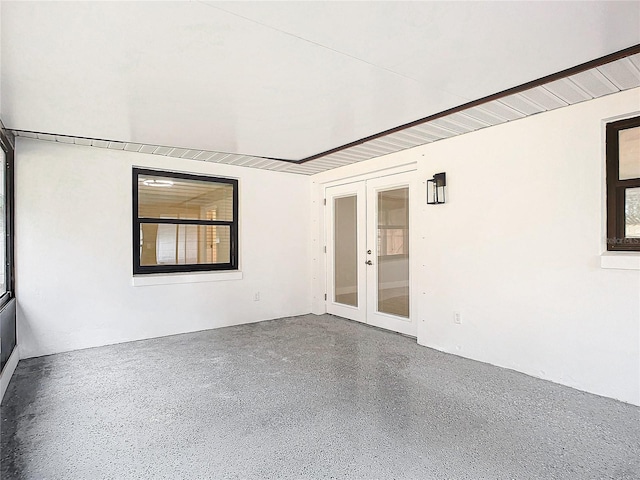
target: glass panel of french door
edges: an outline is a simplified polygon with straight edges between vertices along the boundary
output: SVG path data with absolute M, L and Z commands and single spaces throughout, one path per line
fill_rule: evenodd
M 408 172 L 372 179 L 366 181 L 367 201 L 367 305 L 367 323 L 404 334 L 415 336 L 417 332 L 417 325 L 411 309 L 411 290 L 410 249 L 412 205 L 417 201 L 413 194 L 414 172 Z
M 409 318 L 409 186 L 390 190 L 378 191 L 377 196 L 377 307 L 378 312 Z
M 364 181 L 327 188 L 325 192 L 326 197 L 326 211 L 325 225 L 327 226 L 326 239 L 327 277 L 327 312 L 336 315 L 366 323 L 366 272 L 365 268 L 366 226 L 366 193 Z
M 336 303 L 358 307 L 357 248 L 357 195 L 334 198 L 334 260 L 334 299 Z

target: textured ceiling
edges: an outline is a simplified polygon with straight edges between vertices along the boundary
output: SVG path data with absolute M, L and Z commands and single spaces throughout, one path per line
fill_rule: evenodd
M 391 152 L 636 86 L 637 56 L 620 63 L 525 92 L 358 145 L 299 165 L 271 159 L 299 160 L 640 43 L 640 2 L 363 2 L 5 2 L 1 2 L 2 30 L 0 114 L 7 127 L 27 136 L 308 174 Z

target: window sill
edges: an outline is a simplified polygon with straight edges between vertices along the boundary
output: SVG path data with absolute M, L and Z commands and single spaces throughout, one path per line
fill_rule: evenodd
M 605 252 L 600 256 L 601 262 L 601 268 L 606 269 L 638 270 L 640 270 L 640 252 Z
M 241 271 L 227 271 L 223 272 L 186 273 L 166 274 L 161 274 L 139 275 L 133 276 L 132 283 L 133 287 L 141 286 L 198 283 L 234 280 L 240 280 L 243 276 Z

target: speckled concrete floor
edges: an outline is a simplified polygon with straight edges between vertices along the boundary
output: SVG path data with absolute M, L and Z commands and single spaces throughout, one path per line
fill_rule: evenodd
M 419 347 L 412 339 L 333 317 L 305 316 L 73 352 L 20 362 L 2 405 L 1 479 L 186 479 L 283 478 L 434 479 L 640 479 L 640 409 L 502 369 Z

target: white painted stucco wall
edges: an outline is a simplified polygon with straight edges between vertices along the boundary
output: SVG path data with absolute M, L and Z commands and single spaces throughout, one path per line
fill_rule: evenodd
M 158 156 L 18 138 L 16 150 L 16 290 L 18 301 L 18 331 L 20 351 L 23 358 L 89 347 L 308 313 L 310 309 L 309 179 L 303 176 Z M 240 208 L 240 263 L 243 278 L 236 280 L 145 286 L 132 286 L 132 167 L 138 166 L 239 178 Z M 260 292 L 260 301 L 254 301 L 255 292 Z
M 425 180 L 444 170 L 447 174 L 447 204 L 438 206 L 422 205 L 417 217 L 418 243 L 412 247 L 413 295 L 419 296 L 413 316 L 418 319 L 418 342 L 436 349 L 512 369 L 597 394 L 640 405 L 640 270 L 601 269 L 601 255 L 605 249 L 604 210 L 604 119 L 640 112 L 640 89 L 635 89 L 341 168 L 313 176 L 313 258 L 314 312 L 322 313 L 325 280 L 321 196 L 324 183 L 417 161 L 418 195 L 426 199 Z M 453 324 L 454 312 L 461 313 L 461 325 Z
M 20 139 L 17 146 L 16 187 L 16 262 L 19 342 L 23 357 L 305 313 L 324 311 L 324 277 L 322 184 L 342 178 L 417 163 L 418 195 L 425 197 L 424 181 L 438 171 L 447 171 L 448 204 L 421 207 L 416 224 L 419 240 L 412 248 L 413 294 L 419 296 L 413 313 L 419 321 L 418 342 L 437 349 L 516 370 L 601 395 L 640 405 L 640 270 L 602 269 L 601 258 L 604 248 L 604 163 L 603 120 L 640 112 L 640 90 L 636 89 L 338 169 L 308 178 L 245 168 Z M 240 178 L 242 280 L 138 287 L 131 286 L 131 165 L 231 176 Z M 461 312 L 461 325 L 453 324 L 453 312 Z M 252 301 L 256 290 L 261 292 L 261 302 Z

